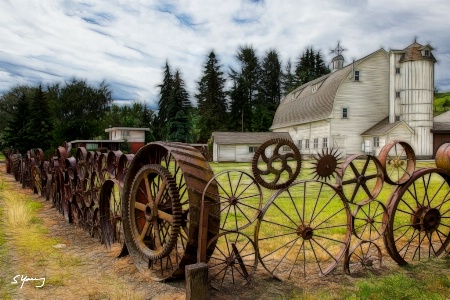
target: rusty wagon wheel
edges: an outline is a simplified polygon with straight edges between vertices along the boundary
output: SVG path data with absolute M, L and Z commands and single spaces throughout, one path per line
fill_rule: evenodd
M 122 154 L 120 158 L 119 159 L 117 169 L 117 179 L 121 182 L 123 183 L 125 181 L 125 177 L 128 170 L 130 164 L 134 157 L 134 154 Z
M 209 244 L 215 244 L 214 252 L 208 257 L 208 280 L 210 285 L 215 289 L 226 288 L 231 288 L 235 285 L 244 285 L 249 283 L 256 270 L 258 262 L 258 258 L 257 249 L 252 239 L 246 235 L 240 232 L 223 232 L 209 241 Z
M 355 274 L 365 272 L 372 272 L 376 270 L 380 270 L 382 266 L 382 253 L 379 247 L 375 243 L 366 241 L 361 241 L 354 246 L 350 251 L 344 262 L 344 271 L 348 274 Z
M 388 214 L 385 218 L 389 218 L 388 227 L 384 235 L 384 240 L 389 254 L 399 265 L 404 265 L 414 261 L 418 261 L 432 257 L 440 257 L 447 254 L 447 248 L 450 241 L 449 235 L 450 223 L 450 173 L 440 168 L 426 168 L 415 171 L 409 181 L 404 185 L 397 188 L 392 195 L 388 203 Z
M 75 158 L 76 158 L 76 165 L 77 175 L 78 177 L 83 179 L 87 177 L 88 177 L 88 173 L 87 158 L 88 153 L 86 149 L 83 147 L 78 147 L 77 150 Z
M 122 206 L 121 202 L 122 188 L 121 183 L 115 179 L 110 179 L 105 181 L 102 186 L 99 203 L 100 217 L 100 224 L 104 242 L 107 248 L 111 250 L 118 258 L 128 254 L 124 238 L 122 222 Z
M 165 280 L 184 276 L 184 269 L 186 265 L 197 262 L 198 237 L 200 224 L 200 212 L 202 193 L 206 184 L 212 177 L 213 173 L 209 165 L 199 151 L 187 144 L 177 143 L 154 142 L 146 145 L 139 150 L 134 157 L 126 174 L 122 200 L 122 214 L 125 240 L 130 256 L 138 269 L 145 275 L 156 280 Z M 142 180 L 137 180 L 137 174 L 148 165 L 158 165 L 168 170 L 170 175 L 174 178 L 181 209 L 181 221 L 176 242 L 171 251 L 164 257 L 153 259 L 148 255 L 143 255 L 139 249 L 144 248 L 145 243 L 139 242 L 133 237 L 133 233 L 141 232 L 142 227 L 136 227 L 136 219 L 142 212 L 134 206 L 143 198 L 142 191 L 138 199 L 132 191 L 142 184 Z M 220 212 L 218 208 L 209 210 L 207 238 L 211 239 L 218 234 Z M 205 254 L 211 254 L 215 246 L 211 244 Z M 150 172 L 149 168 L 141 174 L 145 183 L 145 172 Z M 210 185 L 211 193 L 215 187 Z M 155 179 L 162 177 L 158 175 Z M 143 208 L 140 204 L 136 206 Z M 167 209 L 167 213 L 172 212 Z
M 376 157 L 369 155 L 360 155 L 356 154 L 350 156 L 342 163 L 337 182 L 342 189 L 342 193 L 349 203 L 360 205 L 367 203 L 375 199 L 382 189 L 384 177 L 384 172 L 380 163 Z
M 108 179 L 109 179 L 110 175 L 109 177 L 107 162 L 107 153 L 101 153 L 101 154 L 97 156 L 97 167 L 96 172 L 101 181 L 102 182 L 103 182 Z
M 408 143 L 400 141 L 391 141 L 382 148 L 378 157 L 384 171 L 384 180 L 388 183 L 394 185 L 401 185 L 406 183 L 410 178 L 415 170 L 415 166 L 416 160 L 414 151 Z
M 301 155 L 297 147 L 289 140 L 281 138 L 269 139 L 256 150 L 252 160 L 252 171 L 256 181 L 262 186 L 266 188 L 275 190 L 287 187 L 297 178 L 301 168 Z
M 324 182 L 316 181 L 299 181 L 284 189 L 277 191 L 266 204 L 255 228 L 255 240 L 259 253 L 260 260 L 264 267 L 276 278 L 282 280 L 301 277 L 310 277 L 327 274 L 333 270 L 344 255 L 349 246 L 351 234 L 351 216 L 347 202 L 336 187 Z
M 33 167 L 32 165 L 31 172 L 32 184 L 34 188 L 34 191 L 39 195 L 43 194 L 42 193 L 42 189 L 43 189 L 42 185 L 41 172 L 38 166 L 34 165 Z
M 355 210 L 352 214 L 352 230 L 354 235 L 359 239 L 363 241 L 374 241 L 383 235 L 386 229 L 387 225 L 387 219 L 384 217 L 387 211 L 383 203 L 376 200 L 370 202 L 363 205 L 358 205 Z
M 90 182 L 91 196 L 91 203 L 93 202 L 94 205 L 98 205 L 99 203 L 100 193 L 102 186 L 103 182 L 101 179 L 101 175 L 96 172 L 95 172 L 91 174 Z M 85 201 L 87 207 L 89 202 L 90 201 Z
M 217 174 L 209 181 L 205 187 L 202 197 L 202 201 L 209 199 L 214 199 L 214 202 L 209 202 L 208 206 L 216 206 L 220 207 L 221 216 L 220 229 L 227 231 L 239 231 L 251 225 L 257 218 L 261 212 L 263 195 L 260 187 L 253 177 L 248 173 L 241 171 L 232 171 L 224 171 Z M 218 190 L 218 193 L 211 193 L 209 188 L 210 184 L 218 186 L 212 190 Z
M 118 165 L 119 160 L 123 153 L 119 150 L 117 151 L 110 151 L 107 155 L 107 170 L 109 177 L 109 178 L 113 179 L 117 177 Z

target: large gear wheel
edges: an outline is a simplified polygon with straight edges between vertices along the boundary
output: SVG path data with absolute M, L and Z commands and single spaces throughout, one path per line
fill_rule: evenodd
M 186 144 L 178 143 L 153 142 L 146 145 L 137 152 L 129 166 L 124 182 L 122 200 L 122 222 L 126 244 L 131 258 L 134 263 L 143 276 L 159 281 L 181 277 L 185 276 L 185 265 L 197 263 L 198 241 L 200 222 L 200 211 L 203 192 L 206 184 L 213 177 L 213 173 L 208 163 L 198 150 Z M 135 224 L 136 213 L 132 215 L 130 202 L 133 183 L 139 184 L 134 180 L 142 168 L 149 164 L 160 165 L 169 171 L 171 175 L 175 180 L 181 207 L 181 223 L 176 245 L 168 255 L 160 259 L 154 260 L 146 258 L 137 247 L 130 247 L 134 242 L 131 224 Z M 220 210 L 217 205 L 209 209 L 207 220 L 207 240 L 211 239 L 219 233 L 220 215 Z M 216 185 L 209 185 L 208 195 L 218 193 Z M 206 250 L 207 255 L 212 254 L 215 244 L 211 243 Z M 135 204 L 140 200 L 134 200 Z M 212 198 L 206 201 L 213 201 Z M 136 212 L 140 210 L 132 209 Z
M 301 159 L 301 155 L 297 147 L 289 140 L 281 138 L 274 138 L 276 139 L 271 139 L 262 144 L 255 152 L 252 162 L 252 171 L 256 181 L 262 186 L 274 190 L 284 188 L 290 185 L 297 177 L 300 172 L 302 160 Z M 267 155 L 269 151 L 272 155 Z M 287 177 L 283 175 L 287 173 Z
M 150 260 L 158 260 L 168 255 L 176 244 L 177 238 L 180 231 L 181 221 L 181 207 L 179 199 L 178 190 L 174 179 L 168 170 L 160 165 L 151 164 L 142 167 L 136 176 L 132 184 L 129 202 L 130 220 L 129 219 L 133 241 L 131 247 L 136 248 L 146 258 Z

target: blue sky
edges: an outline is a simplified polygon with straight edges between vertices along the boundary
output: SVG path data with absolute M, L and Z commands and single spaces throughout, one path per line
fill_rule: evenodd
M 214 49 L 225 72 L 236 65 L 235 56 L 239 46 L 252 44 L 261 58 L 269 49 L 277 49 L 284 65 L 289 57 L 294 63 L 307 46 L 312 46 L 317 50 L 321 50 L 327 63 L 332 59 L 330 51 L 339 41 L 346 50 L 343 54 L 347 63 L 371 53 L 382 47 L 387 50 L 394 49 L 403 49 L 416 39 L 421 44 L 430 44 L 435 48 L 434 54 L 438 61 L 435 73 L 437 89 L 450 92 L 450 0 L 375 0 L 371 1 L 359 0 L 226 0 L 155 1 L 111 0 L 107 1 L 91 0 L 80 1 L 64 0 L 0 0 L 0 94 L 17 85 L 62 82 L 73 77 L 85 79 L 94 85 L 106 79 L 112 91 L 113 99 L 117 101 L 144 101 L 153 109 L 157 107 L 158 91 L 157 85 L 162 81 L 162 70 L 167 58 L 172 69 L 179 69 L 191 95 L 195 93 L 207 54 Z

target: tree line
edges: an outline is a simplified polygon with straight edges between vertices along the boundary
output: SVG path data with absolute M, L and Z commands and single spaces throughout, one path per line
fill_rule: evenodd
M 331 72 L 323 61 L 321 53 L 309 47 L 299 57 L 293 68 L 289 59 L 284 68 L 276 50 L 269 50 L 260 59 L 252 46 L 243 46 L 238 49 L 236 56 L 239 68 L 226 70 L 221 65 L 213 50 L 207 55 L 195 95 L 197 106 L 193 106 L 180 71 L 172 69 L 167 60 L 163 70 L 163 80 L 159 86 L 159 97 L 157 113 L 147 107 L 145 103 L 135 101 L 128 105 L 120 106 L 113 103 L 109 86 L 104 81 L 97 85 L 93 85 L 84 80 L 74 78 L 64 83 L 51 84 L 45 87 L 24 85 L 14 87 L 0 96 L 0 142 L 2 147 L 13 147 L 22 153 L 28 149 L 40 147 L 46 150 L 53 149 L 64 141 L 80 139 L 107 139 L 104 129 L 110 126 L 151 128 L 146 137 L 146 142 L 157 140 L 202 143 L 207 142 L 213 131 L 268 131 L 272 123 L 273 117 L 282 97 L 300 85 Z

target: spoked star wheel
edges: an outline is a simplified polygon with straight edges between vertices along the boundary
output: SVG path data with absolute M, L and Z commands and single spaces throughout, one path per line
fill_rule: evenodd
M 402 265 L 432 257 L 440 257 L 446 255 L 448 250 L 450 230 L 450 173 L 442 169 L 436 168 L 427 168 L 418 170 L 412 175 L 410 180 L 403 186 L 399 186 L 390 199 L 388 205 L 388 216 L 389 220 L 388 227 L 384 236 L 385 244 L 390 255 L 398 264 Z
M 376 157 L 369 155 L 351 155 L 343 163 L 339 172 L 338 183 L 342 190 L 343 194 L 349 203 L 360 205 L 367 203 L 375 199 L 378 194 L 380 193 L 383 186 L 384 174 L 382 166 Z
M 326 275 L 335 268 L 349 246 L 351 234 L 351 217 L 347 202 L 336 188 L 324 182 L 312 181 L 300 181 L 293 184 L 287 188 L 280 190 L 274 194 L 266 205 L 255 229 L 255 239 L 259 253 L 260 260 L 264 267 L 275 277 L 282 280 L 301 277 L 313 277 L 319 275 Z
M 379 247 L 375 243 L 371 242 L 361 241 L 354 246 L 350 251 L 348 256 L 345 261 L 344 266 L 344 271 L 348 274 L 354 275 L 359 273 L 372 272 L 376 271 L 381 269 L 382 265 L 382 253 Z

